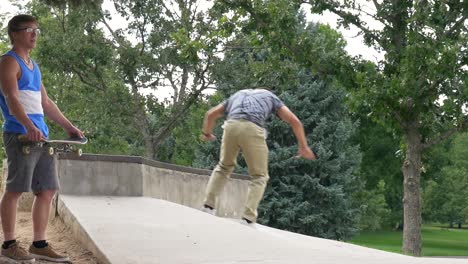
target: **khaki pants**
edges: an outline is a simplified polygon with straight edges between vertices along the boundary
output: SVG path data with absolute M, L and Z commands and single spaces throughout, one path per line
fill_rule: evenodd
M 268 149 L 265 138 L 266 130 L 249 121 L 243 120 L 229 120 L 225 122 L 220 155 L 220 161 L 213 171 L 207 186 L 205 200 L 205 204 L 214 208 L 216 207 L 217 198 L 223 189 L 235 167 L 238 154 L 241 150 L 247 164 L 249 173 L 252 178 L 250 182 L 247 201 L 243 213 L 243 217 L 253 222 L 257 221 L 257 209 L 262 198 L 269 178 L 268 171 Z

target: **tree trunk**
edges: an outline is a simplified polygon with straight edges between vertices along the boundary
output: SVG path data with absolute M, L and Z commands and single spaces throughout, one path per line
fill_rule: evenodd
M 163 141 L 174 128 L 178 123 L 188 112 L 190 108 L 198 99 L 200 95 L 207 87 L 203 87 L 198 90 L 194 92 L 187 98 L 185 98 L 185 102 L 180 101 L 175 112 L 171 116 L 168 122 L 157 131 L 155 135 L 152 139 L 152 145 L 153 149 L 157 149 Z
M 142 95 L 138 94 L 138 88 L 134 82 L 132 82 L 132 94 L 134 99 L 135 119 L 136 124 L 138 127 L 139 131 L 141 131 L 145 147 L 145 152 L 144 157 L 150 159 L 154 159 L 155 155 L 155 150 L 153 146 L 152 134 L 151 133 L 150 126 L 147 113 L 145 110 L 145 100 Z
M 148 121 L 147 113 L 142 108 L 138 108 L 137 113 L 135 117 L 136 118 L 136 122 L 142 134 L 145 147 L 145 151 L 144 156 L 145 157 L 149 159 L 154 159 L 155 155 L 154 147 L 153 146 L 152 135 L 151 135 L 149 126 Z
M 421 166 L 421 156 L 422 152 L 421 143 L 421 136 L 417 128 L 412 127 L 405 132 L 406 148 L 406 155 L 402 170 L 404 177 L 404 194 L 403 203 L 404 215 L 403 238 L 403 253 L 409 255 L 420 256 L 422 247 L 421 230 L 421 193 L 420 188 Z

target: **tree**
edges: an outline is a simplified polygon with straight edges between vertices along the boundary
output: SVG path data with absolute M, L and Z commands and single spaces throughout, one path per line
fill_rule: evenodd
M 359 171 L 359 177 L 365 182 L 364 189 L 356 195 L 363 205 L 364 209 L 361 219 L 361 228 L 375 230 L 383 227 L 401 229 L 403 228 L 403 218 L 402 191 L 401 184 L 403 176 L 400 167 L 402 156 L 400 150 L 400 141 L 397 135 L 380 123 L 374 121 L 367 116 L 369 109 L 363 108 L 359 108 L 354 110 L 352 118 L 360 123 L 353 137 L 353 142 L 359 144 L 362 155 L 362 160 Z
M 49 7 L 34 1 L 29 7 L 32 14 L 36 16 L 43 33 L 38 39 L 38 47 L 33 50 L 32 56 L 40 65 L 43 75 L 43 81 L 48 91 L 49 96 L 55 101 L 68 118 L 84 131 L 92 144 L 86 145 L 84 151 L 117 154 L 142 154 L 138 142 L 138 132 L 133 124 L 135 115 L 132 107 L 122 107 L 122 105 L 131 106 L 132 101 L 128 89 L 120 82 L 111 59 L 112 51 L 105 39 L 103 32 L 95 27 L 91 22 L 93 18 L 92 13 L 78 12 L 79 10 L 72 11 L 66 16 Z M 51 127 L 51 138 L 64 136 L 62 129 L 50 123 Z M 126 124 L 119 126 L 114 124 Z
M 86 4 L 90 5 L 91 4 L 98 6 L 102 4 L 104 2 L 101 0 L 42 0 L 40 1 L 48 5 L 59 6 L 65 6 L 68 4 L 74 6 L 78 6 Z
M 106 89 L 108 79 L 111 74 L 102 70 L 107 65 L 112 65 L 115 74 L 111 76 L 131 91 L 132 97 L 127 106 L 135 113 L 134 123 L 139 130 L 144 143 L 145 156 L 155 159 L 158 148 L 182 118 L 189 112 L 190 106 L 198 101 L 205 90 L 212 87 L 213 81 L 210 75 L 214 64 L 218 61 L 218 45 L 222 43 L 216 20 L 207 11 L 199 8 L 200 1 L 195 0 L 185 1 L 164 1 L 160 0 L 144 1 L 115 1 L 114 5 L 119 14 L 129 22 L 121 28 L 114 28 L 110 22 L 112 15 L 101 10 L 100 2 L 94 3 L 87 1 L 46 1 L 54 4 L 50 16 L 54 17 L 61 31 L 54 31 L 58 34 L 49 37 L 58 41 L 49 41 L 50 45 L 59 45 L 49 51 L 57 66 L 62 68 L 62 72 L 79 76 L 82 82 L 97 89 Z M 172 90 L 172 97 L 166 100 L 145 95 L 141 93 L 161 94 L 165 87 Z M 158 104 L 164 106 L 165 114 L 157 116 L 159 110 L 153 113 L 148 106 Z M 85 56 L 90 60 L 84 60 L 76 65 L 70 65 L 70 58 L 64 55 L 76 57 Z M 85 50 L 97 52 L 82 54 Z M 94 44 L 91 48 L 83 45 Z
M 359 215 L 359 207 L 353 203 L 352 194 L 356 192 L 360 185 L 355 173 L 360 161 L 360 153 L 357 145 L 352 145 L 350 138 L 358 124 L 352 123 L 346 108 L 343 103 L 345 94 L 343 90 L 321 81 L 310 79 L 310 75 L 301 73 L 301 83 L 298 87 L 282 94 L 281 98 L 302 121 L 305 129 L 308 133 L 308 138 L 319 158 L 319 162 L 313 163 L 300 161 L 293 159 L 296 149 L 295 140 L 285 123 L 275 119 L 267 126 L 270 132 L 269 143 L 271 153 L 270 158 L 270 172 L 271 176 L 270 185 L 261 208 L 262 216 L 262 222 L 277 227 L 306 234 L 335 239 L 347 239 L 356 231 L 356 226 Z
M 429 221 L 435 221 L 443 223 L 448 223 L 452 228 L 455 223 L 460 227 L 468 220 L 467 216 L 468 208 L 468 172 L 466 158 L 467 153 L 466 146 L 468 138 L 468 134 L 464 133 L 458 135 L 441 147 L 432 150 L 433 158 L 428 161 L 428 166 L 441 166 L 426 184 L 423 195 L 424 199 L 423 213 Z
M 463 109 L 467 101 L 466 79 L 467 49 L 466 19 L 468 12 L 463 2 L 458 0 L 436 1 L 412 1 L 406 0 L 384 1 L 373 0 L 375 13 L 369 14 L 358 1 L 287 1 L 283 0 L 267 1 L 238 1 L 220 0 L 216 2 L 227 9 L 233 9 L 249 20 L 249 31 L 253 28 L 267 39 L 274 42 L 286 53 L 301 56 L 304 65 L 310 65 L 310 58 L 290 44 L 299 36 L 290 34 L 286 37 L 294 26 L 288 22 L 292 21 L 291 10 L 300 8 L 300 4 L 308 4 L 314 13 L 321 13 L 326 10 L 338 15 L 342 26 L 354 25 L 361 31 L 367 44 L 385 52 L 385 59 L 376 66 L 371 75 L 361 69 L 359 62 L 355 66 L 357 75 L 349 74 L 356 78 L 356 88 L 351 91 L 351 99 L 354 103 L 368 105 L 373 118 L 394 129 L 396 133 L 400 133 L 403 141 L 404 159 L 401 168 L 404 176 L 403 191 L 404 224 L 403 249 L 404 254 L 421 255 L 421 203 L 420 180 L 422 164 L 421 159 L 423 151 L 455 133 L 466 128 Z M 381 29 L 370 28 L 362 18 L 367 14 L 382 25 Z M 367 65 L 364 70 L 369 70 Z
M 199 138 L 202 124 L 205 112 L 206 112 L 216 96 L 211 96 L 207 98 L 204 98 L 195 104 L 192 105 L 186 117 L 175 127 L 170 136 L 167 137 L 160 146 L 157 155 L 157 159 L 163 161 L 180 165 L 191 166 L 195 159 L 195 152 L 201 142 Z
M 468 14 L 465 5 L 459 1 L 418 1 L 398 0 L 396 1 L 373 1 L 375 12 L 371 17 L 383 25 L 382 30 L 370 29 L 361 18 L 366 12 L 357 1 L 351 1 L 341 4 L 337 1 L 320 1 L 310 2 L 313 12 L 331 11 L 339 16 L 344 26 L 353 25 L 360 29 L 368 45 L 371 45 L 386 52 L 386 57 L 378 70 L 381 76 L 364 80 L 353 95 L 357 103 L 370 105 L 372 115 L 401 133 L 404 144 L 405 158 L 401 167 L 404 175 L 404 197 L 403 201 L 404 215 L 403 253 L 421 256 L 421 202 L 420 181 L 422 164 L 421 160 L 423 151 L 458 131 L 465 129 L 466 123 L 463 108 L 467 101 L 466 71 L 463 67 L 466 63 L 467 34 L 465 22 Z
M 130 87 L 136 101 L 141 101 L 139 93 L 142 89 L 152 89 L 157 92 L 162 87 L 168 87 L 173 91 L 172 100 L 168 101 L 170 105 L 168 117 L 157 130 L 144 132 L 147 152 L 147 156 L 153 157 L 159 144 L 171 131 L 182 117 L 187 114 L 190 106 L 200 98 L 203 91 L 212 87 L 213 81 L 210 75 L 213 65 L 218 59 L 216 55 L 220 41 L 216 20 L 210 14 L 199 7 L 199 0 L 181 1 L 170 1 L 154 0 L 152 1 L 114 1 L 116 9 L 120 14 L 129 21 L 128 28 L 115 30 L 111 28 L 108 22 L 109 14 L 103 14 L 102 21 L 111 34 L 115 49 L 118 55 L 120 71 L 126 84 Z M 134 45 L 127 36 L 134 36 L 139 44 Z M 140 128 L 144 131 L 152 126 L 143 123 Z M 144 115 L 144 111 L 140 107 L 140 114 Z
M 381 229 L 384 223 L 388 223 L 388 219 L 390 218 L 391 211 L 385 199 L 385 187 L 386 189 L 385 183 L 382 179 L 376 187 L 370 190 L 365 189 L 358 193 L 358 200 L 364 201 L 362 211 L 361 217 L 359 223 L 359 230 L 371 230 L 373 231 Z

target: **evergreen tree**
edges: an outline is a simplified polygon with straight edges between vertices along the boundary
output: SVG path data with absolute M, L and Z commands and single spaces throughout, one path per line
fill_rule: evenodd
M 345 95 L 344 91 L 331 84 L 313 79 L 310 74 L 300 73 L 300 83 L 296 89 L 292 89 L 281 94 L 280 98 L 298 117 L 303 123 L 308 140 L 318 157 L 318 161 L 311 162 L 295 158 L 297 147 L 296 140 L 287 124 L 276 118 L 271 121 L 267 128 L 269 132 L 268 144 L 270 149 L 270 183 L 260 210 L 261 217 L 260 222 L 278 228 L 321 237 L 337 239 L 344 239 L 350 237 L 356 229 L 359 213 L 359 207 L 353 203 L 352 196 L 359 186 L 359 182 L 354 173 L 360 161 L 360 153 L 357 146 L 351 144 L 350 139 L 356 128 L 356 124 L 352 122 L 343 103 Z

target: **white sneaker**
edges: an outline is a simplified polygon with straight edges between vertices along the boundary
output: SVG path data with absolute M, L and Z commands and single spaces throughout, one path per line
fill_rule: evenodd
M 209 207 L 204 205 L 201 209 L 201 211 L 202 211 L 209 214 L 214 215 L 216 215 L 216 209 L 212 208 Z

